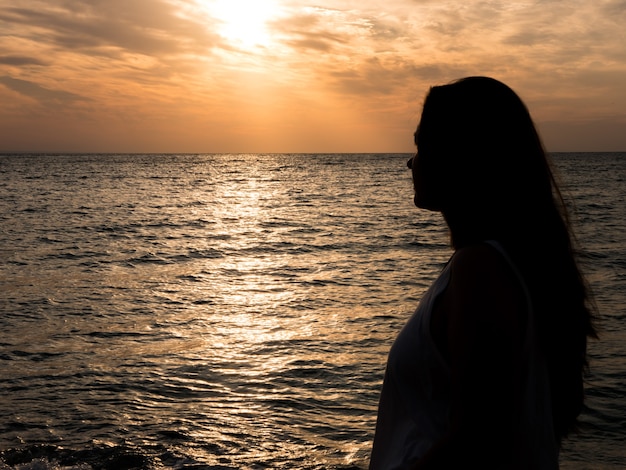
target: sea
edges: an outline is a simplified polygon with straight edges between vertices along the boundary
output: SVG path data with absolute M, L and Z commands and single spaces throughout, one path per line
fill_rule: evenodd
M 440 215 L 413 207 L 411 179 L 403 154 L 0 154 L 0 469 L 38 470 L 153 469 L 255 469 L 354 470 L 367 468 L 387 353 L 396 335 L 451 254 L 447 229 Z M 626 153 L 554 153 L 551 157 L 569 205 L 582 266 L 593 291 L 598 309 L 599 340 L 591 342 L 587 397 L 579 433 L 563 443 L 561 469 L 626 469 Z

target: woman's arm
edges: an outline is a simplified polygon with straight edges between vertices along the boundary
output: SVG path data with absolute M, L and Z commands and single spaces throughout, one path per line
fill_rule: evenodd
M 432 333 L 450 368 L 452 389 L 449 433 L 417 464 L 416 469 L 445 469 L 469 467 L 473 464 L 482 469 L 502 469 L 510 459 L 514 436 L 516 410 L 520 402 L 520 359 L 528 309 L 522 287 L 508 263 L 494 248 L 485 243 L 460 249 L 452 259 L 450 284 L 440 298 L 433 314 Z

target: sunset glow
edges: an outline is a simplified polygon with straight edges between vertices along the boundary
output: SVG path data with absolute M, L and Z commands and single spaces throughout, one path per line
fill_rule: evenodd
M 273 0 L 258 0 L 254 1 L 240 0 L 199 0 L 200 6 L 208 10 L 218 21 L 217 30 L 221 36 L 235 45 L 249 48 L 253 46 L 266 45 L 270 43 L 270 33 L 267 25 L 268 21 L 277 16 L 277 2 Z
M 626 42 L 622 28 L 626 18 L 626 5 L 619 0 L 552 2 L 390 0 L 383 5 L 373 0 L 347 1 L 320 0 L 314 3 L 303 0 L 110 0 L 106 2 L 32 0 L 18 7 L 11 0 L 0 0 L 0 148 L 4 151 L 203 152 L 411 152 L 413 131 L 428 87 L 468 75 L 487 75 L 500 79 L 516 90 L 527 103 L 550 151 L 626 150 Z

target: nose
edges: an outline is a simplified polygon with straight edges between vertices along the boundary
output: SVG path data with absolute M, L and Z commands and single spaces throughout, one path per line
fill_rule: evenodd
M 413 162 L 414 156 L 410 158 L 407 162 L 407 167 L 410 169 L 412 169 Z

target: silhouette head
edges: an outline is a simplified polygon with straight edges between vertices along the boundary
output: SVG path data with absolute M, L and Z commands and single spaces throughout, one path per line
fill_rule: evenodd
M 541 141 L 526 107 L 519 97 L 506 85 L 494 79 L 485 77 L 468 77 L 446 85 L 431 88 L 424 103 L 421 119 L 415 134 L 417 154 L 408 164 L 412 167 L 415 192 L 415 204 L 419 207 L 449 213 L 461 212 L 496 216 L 504 211 L 532 210 L 552 199 L 552 176 Z

